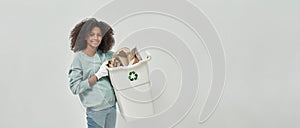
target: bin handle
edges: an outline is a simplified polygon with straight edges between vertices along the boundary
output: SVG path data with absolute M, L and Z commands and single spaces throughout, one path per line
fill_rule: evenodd
M 145 51 L 146 55 L 146 58 L 150 61 L 152 57 L 151 58 L 151 54 L 147 51 Z

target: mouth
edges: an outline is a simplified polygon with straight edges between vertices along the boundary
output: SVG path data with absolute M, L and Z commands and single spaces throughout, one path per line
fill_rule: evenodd
M 99 40 L 91 40 L 91 43 L 96 44 L 100 43 L 99 42 Z

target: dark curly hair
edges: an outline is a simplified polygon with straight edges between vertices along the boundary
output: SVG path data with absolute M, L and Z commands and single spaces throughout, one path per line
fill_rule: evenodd
M 102 39 L 100 45 L 99 45 L 97 50 L 100 50 L 105 53 L 106 52 L 112 49 L 113 45 L 114 45 L 115 41 L 113 37 L 113 29 L 106 23 L 102 21 L 99 21 L 99 22 L 94 18 L 90 18 L 82 20 L 80 23 L 79 23 L 73 28 L 69 37 L 71 40 L 71 49 L 74 53 L 75 52 L 85 49 L 87 47 L 87 43 L 85 39 L 85 38 L 90 31 L 95 27 L 99 27 L 101 31 L 102 35 Z

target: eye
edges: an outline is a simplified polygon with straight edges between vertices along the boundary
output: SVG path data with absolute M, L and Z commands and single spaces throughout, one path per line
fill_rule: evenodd
M 97 36 L 102 37 L 102 34 L 97 34 Z
M 94 36 L 96 34 L 92 33 L 89 33 L 89 36 Z

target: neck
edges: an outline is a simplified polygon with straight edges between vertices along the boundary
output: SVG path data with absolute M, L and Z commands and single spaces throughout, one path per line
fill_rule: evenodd
M 93 48 L 89 46 L 88 46 L 82 51 L 85 53 L 89 56 L 91 56 L 91 57 L 95 55 L 96 53 L 97 48 Z

